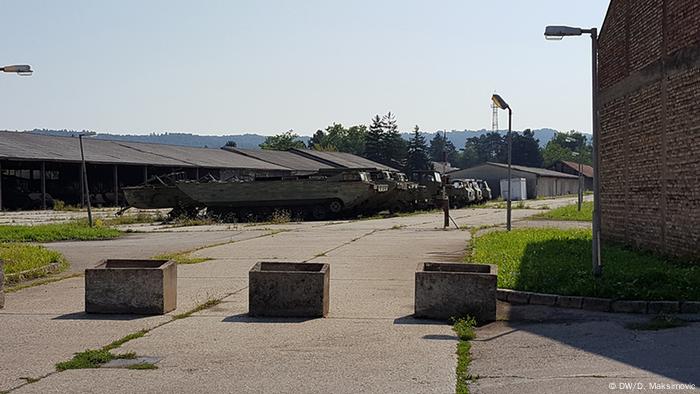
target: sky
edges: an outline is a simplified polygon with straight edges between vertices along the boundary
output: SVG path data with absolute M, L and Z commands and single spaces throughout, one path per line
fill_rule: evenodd
M 202 1 L 160 0 L 138 1 L 51 0 L 25 1 L 0 0 L 0 65 L 30 63 L 36 72 L 31 78 L 0 73 L 0 129 L 23 130 L 38 128 L 85 130 L 113 133 L 183 132 L 214 135 L 252 133 L 271 135 L 292 129 L 303 136 L 336 122 L 348 125 L 367 124 L 374 115 L 394 112 L 401 130 L 408 131 L 418 124 L 424 131 L 491 128 L 490 95 L 496 91 L 513 107 L 513 129 L 546 128 L 591 132 L 590 93 L 590 40 L 587 36 L 547 42 L 542 36 L 546 24 L 601 27 L 609 0 L 504 0 L 500 1 L 332 0 L 214 0 Z M 501 129 L 507 125 L 506 113 L 500 113 Z

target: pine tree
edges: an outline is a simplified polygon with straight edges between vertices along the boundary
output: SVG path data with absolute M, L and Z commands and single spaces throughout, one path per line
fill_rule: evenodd
M 366 136 L 364 157 L 377 162 L 384 163 L 385 157 L 383 150 L 384 144 L 384 136 L 385 132 L 383 119 L 377 115 L 372 119 L 372 123 L 369 128 Z
M 420 170 L 428 170 L 433 169 L 425 139 L 419 131 L 419 126 L 416 125 L 412 136 L 408 143 L 406 159 L 406 164 L 404 168 L 405 172 L 409 174 L 413 171 Z
M 384 155 L 384 161 L 381 163 L 399 168 L 402 167 L 406 157 L 406 143 L 401 136 L 397 125 L 395 116 L 390 111 L 383 117 L 384 129 L 384 140 L 382 144 Z
M 447 155 L 447 160 L 449 163 L 456 164 L 456 148 L 453 143 L 446 138 L 442 133 L 438 131 L 430 143 L 430 148 L 429 148 L 431 160 L 435 162 L 439 162 L 441 163 L 445 161 L 445 152 Z

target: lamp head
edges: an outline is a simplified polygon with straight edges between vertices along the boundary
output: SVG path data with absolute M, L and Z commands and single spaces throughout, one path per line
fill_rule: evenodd
M 33 72 L 30 65 L 8 65 L 8 66 L 0 67 L 0 71 L 1 71 L 9 73 L 15 73 L 21 76 L 28 76 L 32 75 Z
M 560 40 L 566 36 L 579 36 L 583 33 L 581 28 L 572 27 L 566 26 L 547 26 L 544 35 L 546 39 L 551 40 Z
M 492 97 L 492 101 L 495 106 L 501 109 L 507 109 L 511 108 L 509 106 L 501 96 L 497 94 L 493 94 Z

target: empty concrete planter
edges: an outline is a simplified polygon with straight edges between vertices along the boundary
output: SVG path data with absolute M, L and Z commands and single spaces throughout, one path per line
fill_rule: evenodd
M 495 265 L 449 263 L 422 263 L 415 275 L 415 317 L 444 320 L 454 317 L 458 318 L 469 315 L 475 318 L 479 323 L 496 320 L 496 303 L 497 269 Z
M 328 264 L 312 263 L 268 262 L 259 262 L 249 270 L 249 316 L 295 317 L 323 317 L 327 315 L 329 308 L 329 292 L 330 268 Z
M 87 313 L 159 314 L 163 314 L 176 309 L 177 291 L 177 266 L 175 262 L 164 260 L 128 260 L 110 259 L 101 261 L 95 268 L 85 270 L 85 309 Z

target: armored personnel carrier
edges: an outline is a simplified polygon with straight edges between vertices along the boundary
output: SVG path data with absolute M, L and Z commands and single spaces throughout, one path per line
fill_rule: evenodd
M 197 202 L 193 200 L 175 186 L 175 183 L 184 179 L 185 173 L 173 173 L 161 176 L 155 176 L 151 178 L 142 185 L 122 188 L 124 195 L 129 206 L 142 209 L 182 208 L 196 206 Z
M 482 191 L 483 198 L 486 200 L 490 200 L 493 199 L 493 195 L 491 190 L 488 184 L 485 180 L 478 180 L 476 181 Z
M 253 181 L 215 181 L 206 183 L 186 181 L 176 183 L 176 187 L 191 199 L 207 207 L 208 212 L 214 216 L 225 218 L 232 216 L 240 218 L 253 214 L 264 214 L 277 210 L 289 210 L 295 215 L 299 213 L 317 220 L 352 212 L 378 195 L 389 191 L 387 186 L 371 182 L 368 172 L 343 169 L 327 169 L 309 176 L 276 178 L 258 178 Z

